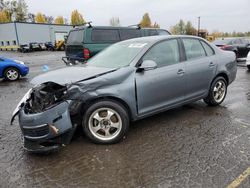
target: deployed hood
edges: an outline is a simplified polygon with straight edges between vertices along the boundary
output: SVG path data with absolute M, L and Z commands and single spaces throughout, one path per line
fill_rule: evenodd
M 115 68 L 91 67 L 93 66 L 75 66 L 71 67 L 68 67 L 49 72 L 46 73 L 38 76 L 31 80 L 31 83 L 35 85 L 41 84 L 47 82 L 53 82 L 62 85 L 68 84 L 79 81 L 87 79 L 93 77 L 98 77 L 98 76 L 115 70 Z

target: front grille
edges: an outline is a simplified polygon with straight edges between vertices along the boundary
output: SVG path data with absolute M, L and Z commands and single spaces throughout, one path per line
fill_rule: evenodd
M 39 137 L 46 136 L 49 132 L 49 127 L 46 123 L 46 125 L 35 128 L 25 127 L 23 127 L 23 132 L 24 136 L 35 137 Z

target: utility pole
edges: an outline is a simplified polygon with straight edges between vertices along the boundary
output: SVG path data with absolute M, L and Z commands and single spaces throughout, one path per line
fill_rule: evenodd
M 199 36 L 200 28 L 200 15 L 198 18 L 198 25 L 197 36 Z

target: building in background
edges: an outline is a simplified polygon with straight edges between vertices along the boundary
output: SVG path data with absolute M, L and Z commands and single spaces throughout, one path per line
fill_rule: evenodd
M 49 24 L 37 23 L 13 22 L 9 22 L 11 23 L 1 23 L 0 26 L 0 49 L 3 50 L 7 50 L 9 49 L 14 50 L 18 49 L 20 45 L 27 44 L 34 42 L 40 43 L 51 42 L 55 45 L 58 41 L 60 41 L 64 40 L 64 35 L 68 35 L 69 31 L 74 27 L 70 25 Z

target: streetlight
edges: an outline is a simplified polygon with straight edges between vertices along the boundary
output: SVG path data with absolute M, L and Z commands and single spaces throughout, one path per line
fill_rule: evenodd
M 198 25 L 197 36 L 199 36 L 200 28 L 200 15 L 198 18 Z

